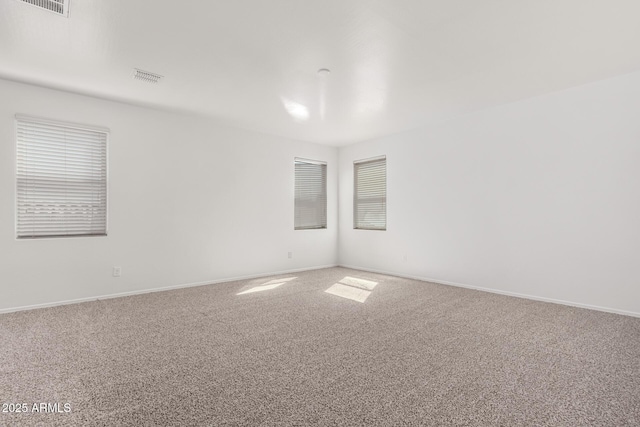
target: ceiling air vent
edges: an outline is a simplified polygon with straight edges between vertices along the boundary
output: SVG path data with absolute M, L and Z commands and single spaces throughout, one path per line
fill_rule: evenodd
M 144 81 L 144 82 L 156 84 L 159 83 L 163 76 L 150 72 L 145 71 L 138 69 L 134 69 L 134 71 L 133 78 L 137 80 Z
M 19 1 L 35 6 L 39 8 L 44 9 L 62 16 L 68 17 L 69 3 L 70 0 L 19 0 Z

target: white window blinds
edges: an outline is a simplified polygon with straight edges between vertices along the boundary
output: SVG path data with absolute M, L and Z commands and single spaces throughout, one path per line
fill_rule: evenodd
M 354 162 L 354 229 L 381 230 L 386 230 L 386 156 Z
M 89 235 L 106 235 L 107 221 L 107 131 L 91 129 L 21 116 L 16 116 L 17 128 L 17 238 L 53 237 Z
M 295 207 L 294 211 L 295 221 L 295 230 L 310 229 L 322 229 L 327 228 L 327 163 L 297 158 L 295 160 Z

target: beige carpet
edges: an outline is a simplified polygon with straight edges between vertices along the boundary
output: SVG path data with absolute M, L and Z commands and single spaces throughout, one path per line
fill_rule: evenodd
M 640 426 L 640 319 L 345 269 L 333 268 L 282 276 L 288 282 L 271 277 L 0 315 L 0 403 L 27 403 L 28 413 L 0 413 L 0 425 L 121 426 L 173 425 L 177 426 L 228 425 L 249 426 L 330 425 L 520 426 Z M 60 404 L 55 413 L 32 412 L 34 403 Z M 64 413 L 64 403 L 68 403 L 71 411 Z

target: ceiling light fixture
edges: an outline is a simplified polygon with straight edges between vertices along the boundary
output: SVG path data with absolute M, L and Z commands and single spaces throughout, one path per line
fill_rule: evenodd
M 318 75 L 322 77 L 327 76 L 329 75 L 331 71 L 329 69 L 325 68 L 322 68 L 317 71 Z

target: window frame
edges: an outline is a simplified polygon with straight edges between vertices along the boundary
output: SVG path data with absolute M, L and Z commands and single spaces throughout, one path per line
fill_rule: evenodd
M 102 126 L 81 124 L 77 123 L 23 114 L 15 114 L 14 119 L 14 142 L 13 146 L 14 150 L 13 154 L 14 168 L 14 204 L 13 208 L 14 218 L 14 240 L 19 241 L 34 241 L 62 239 L 102 238 L 108 237 L 109 233 L 110 179 L 110 139 L 111 133 L 110 129 Z M 94 234 L 87 233 L 83 234 L 37 235 L 39 236 L 20 236 L 18 231 L 19 217 L 19 204 L 18 200 L 19 196 L 19 184 L 18 173 L 19 169 L 18 154 L 18 133 L 20 121 L 25 121 L 48 125 L 63 127 L 79 130 L 105 134 L 105 215 L 104 213 L 105 222 L 104 233 Z
M 326 161 L 315 160 L 299 157 L 295 157 L 294 160 L 294 231 L 313 230 L 324 230 L 328 229 L 328 165 Z M 296 184 L 297 180 L 295 167 L 298 162 L 315 165 L 324 166 L 324 172 L 325 176 L 324 183 L 324 223 L 319 226 L 306 226 L 304 227 L 296 226 L 296 206 L 297 202 L 296 191 Z
M 388 222 L 387 217 L 387 156 L 384 155 L 377 156 L 353 161 L 353 229 L 356 230 L 381 231 L 387 231 Z M 376 162 L 379 162 L 384 160 L 384 226 L 382 227 L 363 226 L 358 224 L 358 179 L 357 174 L 359 165 Z

